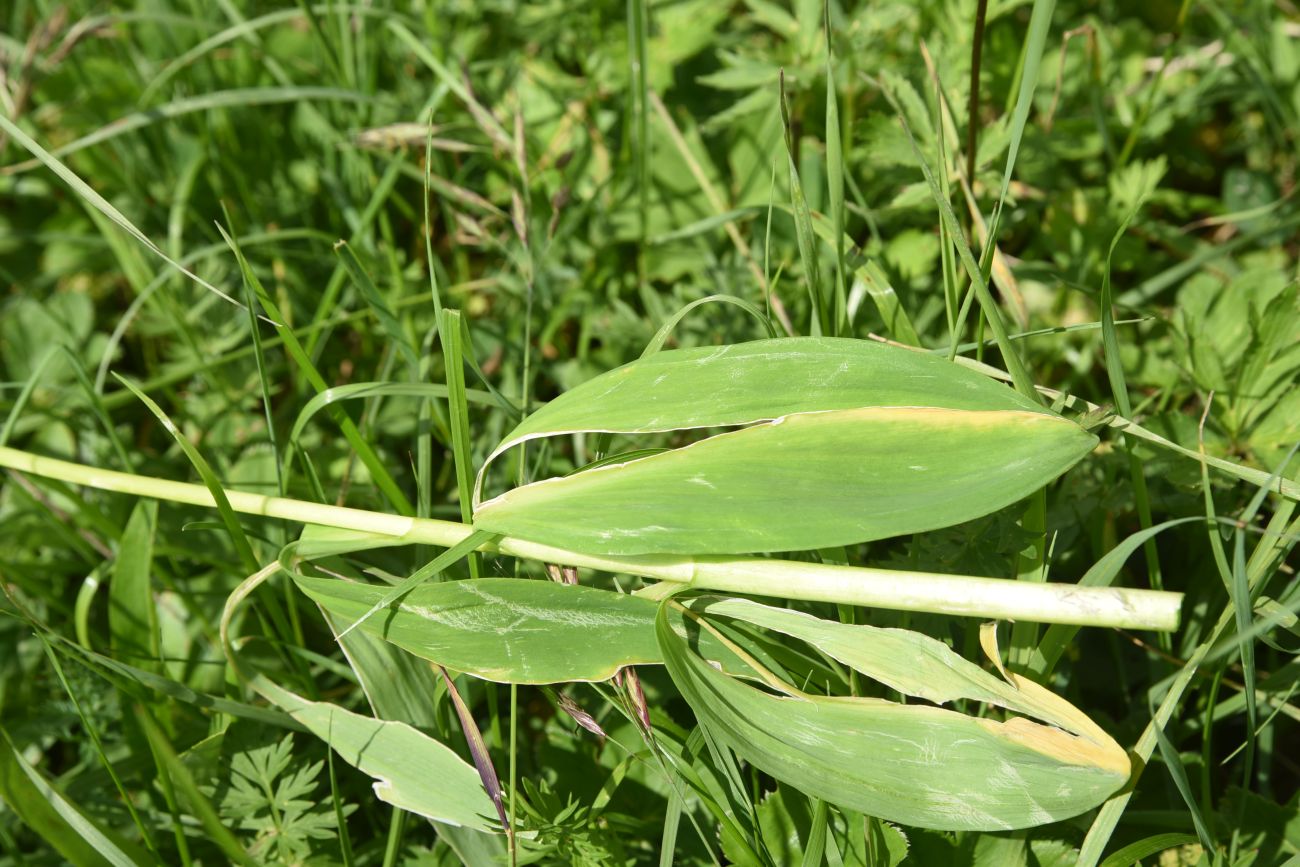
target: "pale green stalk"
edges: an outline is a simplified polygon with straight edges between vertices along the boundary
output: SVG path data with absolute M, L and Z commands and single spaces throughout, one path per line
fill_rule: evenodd
M 686 585 L 700 589 L 985 618 L 1161 630 L 1176 630 L 1183 594 L 1145 590 L 1092 587 L 1047 583 L 1035 584 L 997 579 L 809 563 L 754 557 L 605 556 L 586 554 L 506 536 L 483 549 L 530 560 L 644 577 L 670 583 L 666 590 Z M 388 536 L 396 543 L 422 543 L 451 548 L 475 531 L 469 524 L 418 518 L 236 491 L 225 492 L 233 511 Z M 44 457 L 0 446 L 0 467 L 99 489 L 207 507 L 216 506 L 211 491 L 202 486 L 129 474 Z

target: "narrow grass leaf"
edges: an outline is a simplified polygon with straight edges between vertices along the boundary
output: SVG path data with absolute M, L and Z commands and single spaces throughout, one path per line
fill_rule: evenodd
M 376 319 L 392 344 L 407 363 L 413 376 L 419 368 L 419 362 L 416 350 L 388 303 L 350 246 L 344 241 L 338 241 L 334 247 L 334 251 L 351 277 L 369 308 L 374 312 Z
M 1162 726 L 1157 726 L 1154 731 L 1162 760 L 1168 770 L 1181 797 L 1190 813 L 1198 837 L 1206 853 L 1218 852 L 1218 846 L 1201 810 L 1199 803 L 1192 793 L 1190 784 L 1180 756 Z
M 480 126 L 496 146 L 509 153 L 513 151 L 513 143 L 510 135 L 495 117 L 482 106 L 457 75 L 432 53 L 425 41 L 416 36 L 398 19 L 390 18 L 385 25 L 409 48 L 418 59 L 432 70 L 442 84 L 464 103 Z
M 1034 92 L 1038 82 L 1038 72 L 1055 6 L 1055 0 L 1034 0 L 1025 42 L 1017 98 L 1009 129 L 1008 154 L 998 198 L 990 225 L 987 242 L 990 248 L 996 246 L 1002 209 L 1008 194 L 1015 164 L 1033 101 Z
M 1160 853 L 1198 843 L 1198 838 L 1192 835 L 1177 833 L 1165 833 L 1147 837 L 1129 844 L 1111 854 L 1101 863 L 1101 867 L 1132 867 Z
M 203 456 L 160 407 L 131 381 L 115 373 L 116 378 L 142 402 L 172 436 L 195 468 L 213 498 L 222 521 L 228 531 L 237 554 L 247 571 L 257 571 L 258 564 L 246 535 L 227 497 L 221 481 Z
M 66 345 L 59 344 L 49 348 L 34 366 L 18 395 L 10 406 L 9 413 L 0 429 L 0 447 L 6 445 L 32 395 L 41 382 L 48 368 L 56 358 L 61 356 L 72 371 L 83 391 L 91 409 L 112 446 L 116 456 L 124 468 L 130 471 L 134 469 L 134 462 L 121 440 L 104 404 L 102 397 L 92 383 L 82 361 L 73 349 Z
M 777 336 L 776 331 L 767 315 L 751 302 L 735 296 L 716 294 L 697 299 L 681 307 L 659 328 L 642 353 L 641 358 L 646 358 L 660 351 L 674 329 L 689 312 L 702 305 L 715 302 L 731 304 L 744 310 L 757 320 L 774 340 Z
M 674 792 L 670 792 L 667 797 L 667 804 L 660 844 L 660 850 L 659 867 L 673 867 L 676 860 L 676 847 L 683 807 L 681 798 Z
M 818 867 L 823 864 L 827 848 L 828 836 L 829 812 L 827 802 L 822 800 L 814 800 L 815 804 L 807 843 L 805 847 L 801 863 L 803 867 Z M 831 849 L 836 847 L 831 839 Z
M 292 426 L 288 440 L 290 445 L 296 445 L 306 427 L 315 415 L 334 403 L 345 400 L 365 399 L 375 397 L 410 397 L 430 399 L 447 397 L 447 386 L 435 383 L 419 382 L 359 382 L 332 387 L 314 396 L 303 405 Z M 466 401 L 483 406 L 493 406 L 498 405 L 492 395 L 484 391 L 466 388 Z
M 826 46 L 825 74 L 826 78 L 826 152 L 828 195 L 831 221 L 835 237 L 834 248 L 836 256 L 836 278 L 834 296 L 834 317 L 832 334 L 839 335 L 845 323 L 847 306 L 845 283 L 847 279 L 844 240 L 845 215 L 844 204 L 844 159 L 837 93 L 835 88 L 834 61 L 830 15 L 830 4 L 826 3 L 823 8 Z
M 138 867 L 152 862 L 145 853 L 132 851 L 132 847 L 124 841 L 117 840 L 64 795 L 25 759 L 4 728 L 0 728 L 0 799 L 15 814 L 75 867 L 100 867 L 106 863 L 115 867 Z
M 171 700 L 178 701 L 215 714 L 221 714 L 279 728 L 298 729 L 297 724 L 288 716 L 275 710 L 197 691 L 177 681 L 100 654 L 74 643 L 59 640 L 58 649 L 74 657 L 92 671 L 109 681 L 117 688 L 125 691 L 139 685 Z
M 821 283 L 817 251 L 817 240 L 813 230 L 810 212 L 795 163 L 793 134 L 786 100 L 784 70 L 780 76 L 780 101 L 786 151 L 789 183 L 798 247 L 812 307 L 812 332 L 814 336 L 829 333 L 833 334 L 827 314 Z
M 1102 273 L 1101 304 L 1102 337 L 1106 371 L 1116 406 L 1123 417 L 1132 417 L 1133 413 L 1123 366 L 1113 308 L 1112 265 L 1116 248 L 1164 173 L 1163 160 L 1159 160 L 1150 174 L 1144 172 L 1138 175 L 1135 201 L 1122 219 L 1111 240 Z M 1127 452 L 1129 469 L 1135 503 L 1141 526 L 1149 529 L 1154 521 L 1143 467 L 1130 438 L 1124 436 L 1123 443 Z M 1143 547 L 1151 589 L 1162 589 L 1163 584 L 1158 551 L 1153 540 Z M 1166 639 L 1161 639 L 1163 648 L 1168 649 Z
M 217 228 L 235 254 L 244 280 L 250 286 L 270 318 L 286 350 L 317 394 L 329 391 L 329 387 L 293 331 L 287 326 L 285 318 L 245 258 L 238 244 L 219 224 Z M 376 485 L 400 514 L 408 516 L 414 514 L 414 509 L 370 444 L 361 434 L 354 421 L 339 407 L 331 405 L 330 414 L 359 458 L 369 471 Z
M 1173 520 L 1136 532 L 1121 542 L 1093 565 L 1078 582 L 1079 587 L 1104 587 L 1112 584 L 1127 560 L 1138 549 L 1166 529 L 1201 519 L 1193 517 Z M 1029 665 L 1029 670 L 1041 678 L 1045 678 L 1053 669 L 1063 653 L 1077 635 L 1078 627 L 1061 624 L 1055 624 L 1048 628 L 1034 650 Z
M 859 291 L 858 287 L 870 297 L 880 315 L 888 334 L 898 342 L 914 346 L 922 346 L 921 340 L 906 310 L 903 306 L 888 277 L 876 262 L 870 260 L 854 272 L 854 281 L 853 292 Z
M 203 279 L 163 251 L 126 217 L 74 172 L 46 150 L 11 121 L 4 113 L 0 113 L 0 129 L 33 154 L 39 162 L 45 165 L 71 187 L 73 191 L 95 209 L 111 220 L 145 247 L 199 285 L 237 307 L 244 307 L 220 289 Z
M 471 452 L 472 444 L 469 426 L 464 367 L 465 327 L 460 311 L 443 308 L 439 331 L 444 353 L 449 421 L 460 511 L 463 523 L 472 524 L 474 507 L 473 496 L 474 473 Z M 470 553 L 470 571 L 473 578 L 480 577 L 479 557 Z
M 377 95 L 334 88 L 302 86 L 275 86 L 221 91 L 185 98 L 130 114 L 120 118 L 94 132 L 59 147 L 47 155 L 54 159 L 59 159 L 81 150 L 165 120 L 204 111 L 261 105 L 318 101 L 355 102 L 374 102 Z M 47 161 L 39 154 L 33 159 L 4 167 L 0 174 L 13 174 L 30 170 Z
M 287 494 L 285 482 L 284 468 L 278 441 L 272 396 L 273 390 L 270 373 L 267 364 L 258 319 L 256 312 L 257 308 L 251 287 L 245 281 L 244 291 L 250 335 L 252 339 L 253 351 L 261 394 L 264 418 L 266 423 L 268 441 L 274 456 L 277 491 L 280 496 Z
M 301 8 L 279 10 L 239 22 L 212 35 L 168 62 L 157 71 L 143 87 L 136 101 L 141 105 L 149 105 L 166 84 L 185 69 L 222 46 L 241 39 L 249 39 L 260 30 L 300 18 L 305 14 Z M 390 10 L 380 10 L 357 4 L 319 5 L 315 9 L 319 14 L 336 10 L 354 16 L 390 17 L 401 14 Z
M 973 255 L 950 202 L 943 194 L 937 181 L 900 109 L 897 115 L 911 147 L 915 160 L 923 175 L 942 220 L 947 227 L 950 236 L 956 245 L 959 258 L 971 282 L 976 297 L 995 338 L 1004 363 L 1017 390 L 1032 401 L 1038 399 L 1033 383 L 1014 345 L 1010 340 L 996 301 L 988 289 L 988 281 L 980 264 Z M 888 89 L 884 92 L 893 101 L 893 94 Z M 989 244 L 995 243 L 991 233 Z M 954 343 L 958 337 L 954 332 Z

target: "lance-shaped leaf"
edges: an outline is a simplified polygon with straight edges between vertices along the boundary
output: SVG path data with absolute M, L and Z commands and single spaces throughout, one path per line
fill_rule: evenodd
M 447 668 L 497 682 L 537 684 L 607 680 L 624 666 L 663 663 L 654 629 L 657 603 L 645 598 L 588 587 L 506 578 L 484 578 L 475 580 L 428 583 L 416 587 L 399 600 L 360 623 L 359 629 Z M 291 573 L 300 589 L 342 622 L 352 622 L 383 597 L 388 588 Z M 702 635 L 699 651 L 733 673 L 752 672 L 716 638 Z M 680 616 L 674 618 L 677 630 L 686 635 Z
M 799 337 L 658 352 L 605 373 L 575 387 L 527 417 L 490 453 L 487 463 L 514 446 L 533 439 L 580 432 L 639 433 L 747 425 L 796 413 L 878 406 L 899 406 L 978 410 L 1048 411 L 998 382 L 931 354 L 864 340 Z
M 799 338 L 659 353 L 598 377 L 557 399 L 524 421 L 492 454 L 536 437 L 583 431 L 631 433 L 749 425 L 684 447 L 525 486 L 482 504 L 474 515 L 477 528 L 578 551 L 613 555 L 743 553 L 831 547 L 933 529 L 981 516 L 1018 500 L 1058 476 L 1091 450 L 1097 440 L 1079 427 L 993 381 L 937 357 L 866 341 Z
M 713 436 L 683 448 L 518 488 L 481 506 L 474 519 L 478 529 L 577 550 L 616 555 L 767 552 L 828 547 L 935 529 L 969 520 L 1016 502 L 1062 473 L 1091 450 L 1097 440 L 1070 421 L 1034 411 L 981 411 L 899 407 L 875 407 L 791 415 L 771 422 Z
M 905 705 L 879 699 L 808 695 L 772 679 L 768 683 L 782 694 L 772 694 L 717 671 L 696 655 L 668 625 L 666 605 L 657 622 L 657 633 L 670 675 L 704 726 L 737 754 L 778 779 L 839 806 L 913 826 L 947 830 L 997 830 L 1029 827 L 1068 818 L 1099 804 L 1127 780 L 1130 765 L 1122 749 L 1071 706 L 1031 682 L 1016 678 L 1009 686 L 1014 708 L 1048 716 L 1071 731 L 1014 716 L 1003 723 L 932 706 Z M 867 674 L 883 665 L 892 670 L 891 685 L 909 693 L 923 692 L 929 675 L 941 670 L 942 693 L 978 697 L 991 689 L 992 676 L 970 677 L 969 663 L 955 664 L 934 647 L 923 648 L 932 665 L 910 677 L 896 663 L 859 657 Z M 751 618 L 850 648 L 814 623 L 797 625 L 774 614 L 734 608 L 728 614 L 746 613 Z M 1017 691 L 1025 694 L 1022 701 L 1013 701 Z M 864 631 L 858 640 L 872 640 Z

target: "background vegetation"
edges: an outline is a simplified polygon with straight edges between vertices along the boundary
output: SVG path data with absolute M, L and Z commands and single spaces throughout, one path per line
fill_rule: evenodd
M 727 295 L 768 311 L 778 333 L 874 335 L 1003 364 L 968 293 L 957 222 L 979 258 L 996 203 L 1002 202 L 991 266 L 1000 307 L 1034 382 L 1116 410 L 1185 449 L 1300 480 L 1289 454 L 1300 437 L 1300 329 L 1295 192 L 1300 114 L 1300 18 L 1291 2 L 1058 3 L 1037 45 L 1026 1 L 989 4 L 976 94 L 970 91 L 976 3 L 658 2 L 218 3 L 10 1 L 0 15 L 0 263 L 0 439 L 29 451 L 176 480 L 196 477 L 176 439 L 114 374 L 138 383 L 233 488 L 460 520 L 452 436 L 439 401 L 373 389 L 292 430 L 305 404 L 327 385 L 448 381 L 435 307 L 461 309 L 470 334 L 470 452 L 476 467 L 525 411 L 640 353 L 663 323 L 706 296 Z M 1047 681 L 1126 745 L 1135 745 L 1163 701 L 1159 741 L 1130 801 L 1095 814 L 1015 834 L 936 833 L 831 810 L 747 767 L 701 752 L 698 763 L 738 775 L 726 820 L 657 764 L 611 685 L 512 688 L 457 679 L 516 809 L 521 863 L 797 863 L 826 827 L 828 863 L 1006 865 L 1166 863 L 1294 864 L 1300 856 L 1300 720 L 1294 503 L 1158 445 L 1109 432 L 1097 452 L 1049 489 L 1041 519 L 1019 506 L 952 529 L 848 549 L 849 563 L 1015 578 L 1045 537 L 1052 581 L 1074 581 L 1121 540 L 1166 520 L 1219 516 L 1169 527 L 1130 562 L 1121 583 L 1186 592 L 1183 627 L 1172 635 L 1084 629 Z M 67 802 L 148 862 L 220 864 L 242 850 L 260 864 L 481 864 L 503 857 L 503 839 L 440 829 L 374 799 L 368 777 L 331 758 L 319 738 L 286 728 L 228 670 L 216 631 L 226 596 L 298 532 L 280 521 L 244 520 L 247 542 L 205 510 L 88 491 L 10 471 L 0 490 L 0 864 L 95 863 L 56 809 Z M 266 638 L 266 666 L 287 689 L 367 714 L 378 707 L 315 605 L 280 576 L 253 599 L 245 632 Z M 388 690 L 409 689 L 414 722 L 469 756 L 447 685 L 422 666 L 395 662 Z M 686 312 L 669 345 L 732 343 L 767 336 L 766 325 L 740 306 L 711 302 Z M 955 618 L 809 605 L 819 615 L 925 631 L 974 659 L 979 623 Z M 661 668 L 639 671 L 657 738 L 684 744 L 695 720 Z M 503 465 L 492 485 L 562 473 L 589 461 L 595 444 L 564 441 Z M 225 230 L 234 239 L 303 351 L 287 354 L 284 334 L 210 291 L 251 303 Z M 350 565 L 406 576 L 434 555 L 419 547 L 357 556 Z M 545 577 L 539 565 L 486 557 L 485 573 Z M 18 130 L 87 183 L 81 188 L 43 167 Z M 1010 662 L 1026 671 L 1038 632 L 1019 626 Z M 804 204 L 825 238 L 842 224 L 848 247 L 799 235 Z M 933 173 L 958 221 L 943 222 L 921 167 Z M 1026 68 L 1036 73 L 1024 121 L 1013 114 Z M 133 239 L 109 213 L 136 227 L 157 249 Z M 158 254 L 182 263 L 210 287 L 183 276 Z

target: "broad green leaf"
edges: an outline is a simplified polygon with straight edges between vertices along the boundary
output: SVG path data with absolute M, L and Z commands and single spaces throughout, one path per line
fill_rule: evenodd
M 939 704 L 965 699 L 991 704 L 1039 719 L 1088 738 L 1122 753 L 1118 745 L 1089 719 L 1072 706 L 1036 684 L 1010 672 L 1003 680 L 960 656 L 942 642 L 921 633 L 900 629 L 847 624 L 817 618 L 808 614 L 742 599 L 698 597 L 686 603 L 692 611 L 734 618 L 803 640 L 832 658 L 901 693 Z
M 645 598 L 587 587 L 507 578 L 485 578 L 476 580 L 427 583 L 413 589 L 398 602 L 361 623 L 360 629 L 417 655 L 454 670 L 497 682 L 544 683 L 606 680 L 624 666 L 663 663 L 653 628 L 657 604 Z M 298 587 L 341 622 L 350 623 L 381 599 L 388 588 L 294 574 Z M 746 671 L 736 658 L 711 636 L 702 636 L 701 652 L 733 672 Z
M 769 684 L 784 694 L 774 695 L 717 671 L 701 658 L 668 625 L 666 604 L 655 623 L 668 671 L 699 720 L 714 736 L 756 767 L 810 795 L 849 809 L 912 826 L 948 830 L 1002 830 L 1040 825 L 1073 816 L 1099 804 L 1127 780 L 1130 765 L 1122 749 L 1107 737 L 1105 744 L 1015 716 L 1003 723 L 930 706 L 897 704 L 885 700 L 809 695 L 785 684 Z M 1016 679 L 1015 685 L 1045 703 L 1074 709 L 1027 681 Z
M 474 517 L 478 529 L 579 551 L 616 555 L 766 552 L 829 547 L 930 530 L 973 519 L 1015 502 L 1064 472 L 1092 449 L 1097 440 L 1072 422 L 1036 410 L 982 411 L 888 406 L 797 414 L 706 439 L 688 447 L 518 488 L 481 506 Z
M 438 731 L 435 675 L 431 666 L 360 629 L 337 639 L 376 717 L 380 719 L 406 723 L 430 731 Z M 504 835 L 440 822 L 434 822 L 439 838 L 446 841 L 466 864 L 504 863 L 506 859 L 506 843 Z M 337 635 L 342 631 L 343 625 L 327 614 L 333 634 Z
M 612 555 L 740 553 L 829 547 L 936 528 L 978 517 L 1021 498 L 1061 474 L 1093 447 L 1096 438 L 1001 384 L 935 356 L 868 341 L 827 338 L 791 338 L 657 353 L 590 380 L 556 399 L 522 422 L 487 459 L 531 439 L 582 432 L 639 433 L 749 425 L 677 450 L 525 486 L 482 504 L 475 512 L 476 525 L 484 530 L 579 551 Z M 486 463 L 475 490 L 481 493 Z
M 157 500 L 141 500 L 135 506 L 128 521 L 120 543 L 109 589 L 109 609 L 108 616 L 112 646 L 116 656 L 130 658 L 135 664 L 148 668 L 157 666 L 160 645 L 159 630 L 151 585 L 151 574 L 155 528 L 157 519 Z
M 497 829 L 493 805 L 482 787 L 477 772 L 448 747 L 404 723 L 380 720 L 354 713 L 329 703 L 310 701 L 280 687 L 259 674 L 251 686 L 331 746 L 347 762 L 375 779 L 374 792 L 384 802 L 433 820 L 488 831 Z
M 937 356 L 872 341 L 800 337 L 658 352 L 588 380 L 545 405 L 521 422 L 488 457 L 489 462 L 512 447 L 532 439 L 582 432 L 641 433 L 754 424 L 797 413 L 881 406 L 1048 412 L 1004 385 Z

